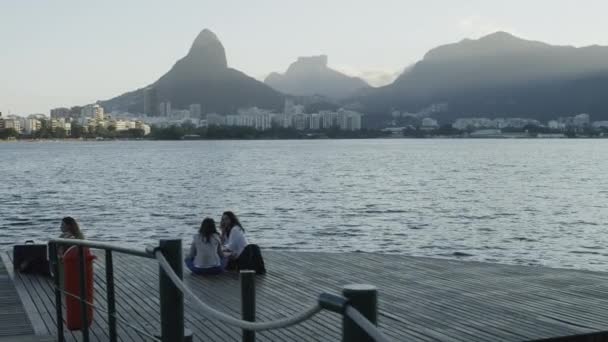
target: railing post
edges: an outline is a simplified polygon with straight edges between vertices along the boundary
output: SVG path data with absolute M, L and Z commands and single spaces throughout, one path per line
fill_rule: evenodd
M 246 321 L 254 322 L 256 313 L 256 303 L 255 280 L 255 271 L 251 270 L 240 270 L 241 288 L 241 303 L 242 319 Z M 255 342 L 255 331 L 247 330 L 243 329 L 242 334 L 242 342 Z
M 106 274 L 106 284 L 107 302 L 108 314 L 109 336 L 110 342 L 117 342 L 116 321 L 115 294 L 114 281 L 113 264 L 112 255 L 112 251 L 108 249 L 105 250 Z
M 89 342 L 89 332 L 87 299 L 86 282 L 86 263 L 84 253 L 84 248 L 80 245 L 78 246 L 79 262 L 79 271 L 80 293 L 80 300 L 81 316 L 82 330 L 83 342 Z
M 184 302 L 183 295 L 179 289 L 174 284 L 161 267 L 159 268 L 159 279 L 161 319 L 161 338 L 162 342 L 180 342 L 184 340 Z M 161 252 L 180 279 L 183 279 L 182 252 L 182 247 L 181 240 L 177 239 L 171 240 L 161 240 L 159 245 Z
M 377 289 L 375 286 L 363 284 L 352 284 L 344 286 L 342 292 L 343 296 L 349 300 L 350 305 L 356 309 L 372 323 L 377 326 Z M 343 342 L 374 342 L 363 329 L 362 329 L 346 315 L 343 315 Z
M 62 295 L 61 291 L 60 268 L 58 257 L 58 252 L 56 243 L 49 243 L 49 257 L 51 264 L 53 275 L 55 287 L 54 293 L 55 293 L 56 320 L 57 332 L 57 342 L 64 342 L 63 318 L 62 315 Z

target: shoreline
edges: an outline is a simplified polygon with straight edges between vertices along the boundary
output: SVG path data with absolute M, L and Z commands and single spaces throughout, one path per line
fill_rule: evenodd
M 389 136 L 385 137 L 355 137 L 333 138 L 270 138 L 266 137 L 262 138 L 227 138 L 205 139 L 85 139 L 77 138 L 55 139 L 10 139 L 0 140 L 0 143 L 46 143 L 69 142 L 97 142 L 101 143 L 114 142 L 136 142 L 185 141 L 288 141 L 337 140 L 599 140 L 608 139 L 608 136 L 598 137 L 535 137 L 531 136 L 527 137 L 468 137 L 446 136 L 422 137 L 394 137 Z

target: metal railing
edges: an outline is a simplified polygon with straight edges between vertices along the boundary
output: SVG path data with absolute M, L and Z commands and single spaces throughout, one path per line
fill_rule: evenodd
M 107 243 L 86 240 L 54 239 L 49 241 L 49 251 L 55 284 L 55 298 L 58 341 L 64 342 L 62 302 L 62 294 L 76 298 L 80 301 L 83 341 L 89 342 L 89 320 L 87 306 L 95 306 L 87 299 L 85 254 L 83 249 L 88 248 L 105 250 L 106 290 L 108 325 L 108 334 L 111 342 L 117 341 L 117 321 L 114 285 L 114 278 L 112 254 L 115 252 L 157 260 L 159 265 L 160 324 L 160 339 L 124 321 L 126 325 L 155 340 L 166 342 L 184 341 L 192 336 L 185 337 L 184 320 L 184 295 L 188 295 L 198 306 L 204 316 L 213 318 L 242 329 L 242 341 L 247 342 L 255 342 L 255 332 L 283 328 L 304 322 L 324 309 L 342 315 L 342 341 L 375 341 L 382 342 L 389 341 L 377 327 L 377 289 L 370 285 L 350 285 L 343 287 L 342 296 L 325 293 L 321 293 L 313 305 L 292 317 L 266 322 L 255 322 L 255 272 L 247 270 L 240 271 L 242 319 L 235 318 L 211 307 L 195 295 L 182 281 L 183 275 L 182 245 L 180 240 L 161 240 L 157 247 L 138 250 Z M 59 273 L 58 246 L 69 246 L 78 247 L 80 295 L 69 293 L 61 288 Z

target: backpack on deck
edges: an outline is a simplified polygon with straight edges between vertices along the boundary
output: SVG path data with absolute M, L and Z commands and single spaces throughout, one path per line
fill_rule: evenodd
M 256 274 L 261 275 L 266 274 L 265 264 L 259 246 L 255 244 L 248 244 L 244 249 L 237 260 L 238 270 L 255 270 Z

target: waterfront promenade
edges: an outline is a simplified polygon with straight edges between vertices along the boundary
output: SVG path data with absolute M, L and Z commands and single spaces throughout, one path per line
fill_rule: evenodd
M 269 274 L 257 277 L 257 319 L 264 321 L 290 316 L 313 303 L 321 291 L 338 294 L 343 285 L 351 283 L 365 283 L 377 285 L 379 293 L 379 327 L 393 341 L 522 341 L 548 339 L 569 336 L 571 341 L 608 341 L 608 317 L 608 273 L 515 266 L 437 259 L 362 253 L 323 253 L 264 251 Z M 148 341 L 147 337 L 125 323 L 149 333 L 159 332 L 158 264 L 153 260 L 116 254 L 114 258 L 119 336 L 121 341 Z M 14 281 L 37 335 L 52 335 L 56 333 L 54 314 L 54 295 L 51 281 L 42 277 L 15 274 Z M 236 272 L 208 278 L 195 277 L 185 272 L 184 281 L 202 299 L 221 311 L 240 317 L 240 284 Z M 324 310 L 312 319 L 291 328 L 257 333 L 257 341 L 340 341 L 341 316 Z M 240 330 L 202 316 L 196 307 L 185 297 L 185 325 L 193 332 L 195 341 L 240 341 Z M 90 337 L 94 341 L 107 341 L 107 315 L 102 311 L 105 307 L 104 258 L 100 252 L 95 263 L 95 302 L 102 310 L 96 310 Z M 79 340 L 80 333 L 67 333 L 67 340 Z M 4 264 L 10 263 L 10 255 L 4 254 Z

